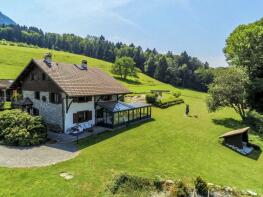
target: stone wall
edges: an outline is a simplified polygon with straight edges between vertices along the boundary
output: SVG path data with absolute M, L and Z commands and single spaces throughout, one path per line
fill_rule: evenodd
M 42 116 L 46 124 L 54 126 L 54 128 L 59 128 L 61 131 L 63 127 L 62 104 L 54 104 L 49 102 L 49 92 L 40 92 L 40 100 L 35 99 L 34 96 L 34 91 L 25 91 L 24 89 L 23 94 L 23 98 L 27 98 L 31 99 L 33 103 L 33 107 L 39 110 L 39 115 Z M 44 101 L 42 100 L 43 96 L 46 97 L 46 101 Z

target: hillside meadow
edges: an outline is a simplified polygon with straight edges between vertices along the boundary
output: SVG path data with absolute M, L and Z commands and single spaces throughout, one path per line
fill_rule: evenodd
M 120 81 L 133 92 L 144 92 L 153 89 L 161 89 L 175 91 L 181 91 L 182 97 L 190 106 L 190 117 L 184 117 L 185 105 L 178 105 L 165 109 L 153 108 L 153 120 L 143 124 L 135 125 L 123 130 L 107 132 L 92 138 L 82 140 L 78 146 L 82 150 L 79 156 L 71 160 L 47 167 L 35 168 L 0 168 L 0 196 L 103 196 L 107 184 L 114 176 L 124 172 L 132 175 L 143 176 L 151 178 L 160 177 L 170 179 L 183 179 L 190 182 L 197 176 L 201 176 L 206 180 L 215 184 L 232 186 L 241 189 L 249 189 L 263 194 L 263 155 L 254 155 L 250 158 L 241 155 L 219 144 L 218 136 L 226 132 L 243 126 L 238 115 L 230 109 L 224 109 L 216 113 L 208 113 L 205 103 L 206 94 L 190 90 L 176 88 L 158 81 L 140 73 L 138 79 Z M 33 58 L 40 59 L 48 49 L 37 49 L 0 45 L 0 79 L 14 79 L 27 63 Z M 80 63 L 82 59 L 87 59 L 89 66 L 97 66 L 110 74 L 111 63 L 68 53 L 52 51 L 55 61 L 61 62 Z M 74 174 L 73 180 L 66 181 L 58 175 L 65 171 Z M 263 140 L 256 135 L 250 134 L 251 141 L 263 147 Z

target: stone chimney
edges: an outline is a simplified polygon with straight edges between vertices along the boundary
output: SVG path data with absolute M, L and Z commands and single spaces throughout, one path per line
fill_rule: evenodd
M 88 70 L 88 67 L 87 60 L 82 60 L 82 62 L 81 66 L 83 70 Z
M 45 54 L 44 57 L 44 62 L 50 66 L 51 66 L 52 60 L 52 54 L 49 52 Z

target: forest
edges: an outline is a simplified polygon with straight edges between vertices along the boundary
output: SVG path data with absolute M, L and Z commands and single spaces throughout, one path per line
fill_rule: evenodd
M 165 54 L 161 54 L 155 49 L 149 49 L 143 50 L 141 46 L 135 46 L 133 43 L 128 45 L 121 42 L 116 43 L 106 40 L 104 36 L 97 37 L 88 35 L 84 38 L 73 34 L 61 34 L 45 32 L 38 28 L 34 27 L 29 27 L 17 25 L 0 25 L 0 39 L 16 42 L 20 42 L 38 46 L 42 48 L 54 49 L 55 50 L 60 50 L 83 55 L 111 62 L 115 62 L 116 58 L 125 56 L 133 58 L 137 68 L 139 68 L 142 72 L 163 82 L 182 87 L 189 88 L 201 91 L 207 91 L 209 85 L 213 79 L 213 70 L 215 69 L 210 68 L 208 63 L 200 61 L 197 57 L 192 57 L 185 51 L 180 54 L 174 54 L 169 51 Z

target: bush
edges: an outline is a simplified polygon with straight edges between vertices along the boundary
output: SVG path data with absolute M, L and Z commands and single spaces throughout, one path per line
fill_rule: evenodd
M 257 132 L 262 134 L 263 132 L 263 115 L 260 114 L 255 111 L 250 111 L 247 115 L 247 116 L 245 120 L 246 123 Z
M 173 197 L 189 197 L 190 195 L 190 191 L 188 187 L 184 182 L 180 181 L 178 181 L 175 186 L 171 192 L 170 196 Z
M 160 100 L 155 103 L 155 105 L 161 108 L 167 108 L 171 106 L 179 104 L 184 103 L 184 100 L 180 98 L 178 98 L 168 101 L 164 101 Z
M 146 102 L 152 104 L 156 103 L 158 96 L 158 95 L 153 93 L 150 93 L 146 94 Z
M 31 116 L 25 112 L 23 112 L 20 110 L 8 110 L 10 111 L 5 111 L 0 113 L 0 140 L 2 140 L 6 145 L 23 146 L 37 145 L 45 142 L 47 138 L 47 130 L 41 118 L 39 117 L 35 117 Z
M 181 96 L 181 92 L 174 92 L 173 95 L 175 98 L 179 98 Z
M 206 182 L 200 177 L 197 177 L 195 181 L 194 180 L 195 188 L 197 191 L 197 193 L 203 196 L 207 196 L 208 192 L 208 186 Z
M 131 193 L 129 192 L 134 191 L 143 192 L 148 190 L 152 190 L 154 186 L 153 185 L 150 180 L 149 180 L 145 178 L 135 176 L 131 176 L 126 174 L 122 174 L 118 176 L 117 176 L 109 186 L 108 184 L 108 188 L 109 190 L 112 194 L 123 193 Z

